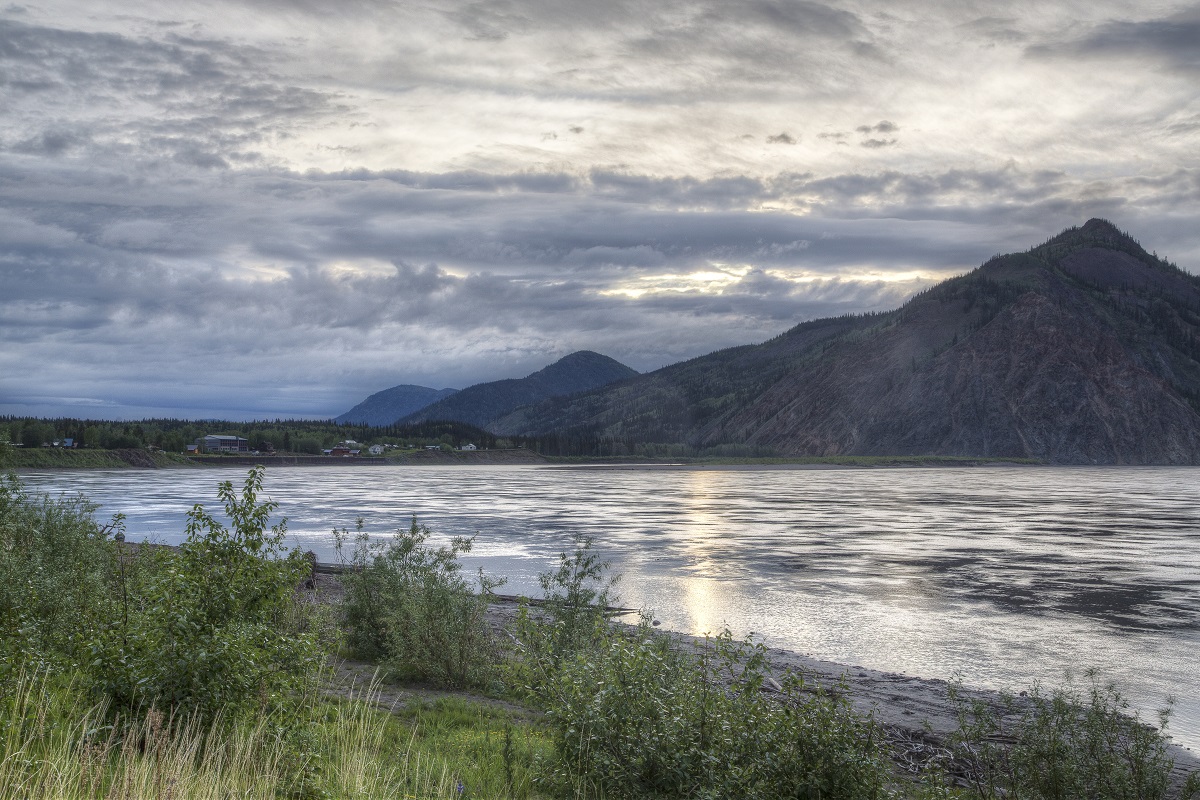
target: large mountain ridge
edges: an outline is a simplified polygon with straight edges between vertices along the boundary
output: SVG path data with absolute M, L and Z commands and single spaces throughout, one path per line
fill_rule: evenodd
M 618 443 L 683 443 L 701 448 L 727 444 L 753 445 L 785 455 L 934 455 L 1036 459 L 1071 464 L 1198 464 L 1200 453 L 1200 279 L 1151 254 L 1109 222 L 1095 218 L 1022 253 L 996 256 L 971 272 L 928 288 L 894 311 L 805 322 L 767 342 L 723 350 L 601 388 L 516 409 L 487 424 L 498 435 L 581 435 Z

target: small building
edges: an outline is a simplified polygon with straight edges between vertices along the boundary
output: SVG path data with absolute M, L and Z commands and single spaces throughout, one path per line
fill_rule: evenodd
M 236 453 L 249 452 L 248 439 L 231 435 L 207 435 L 196 440 L 196 445 L 201 452 L 214 453 Z
M 466 451 L 474 451 L 478 449 L 473 443 L 467 443 L 461 447 L 461 450 Z
M 383 454 L 384 450 L 384 445 L 376 444 L 369 447 L 369 453 L 373 456 L 378 456 Z
M 350 448 L 343 445 L 337 445 L 330 450 L 328 454 L 334 457 L 350 457 L 352 452 Z

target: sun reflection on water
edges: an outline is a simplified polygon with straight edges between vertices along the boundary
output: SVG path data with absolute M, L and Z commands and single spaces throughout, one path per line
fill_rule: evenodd
M 688 565 L 689 578 L 684 585 L 683 609 L 688 619 L 688 632 L 697 635 L 719 632 L 724 626 L 728 613 L 728 594 L 724 582 L 714 577 L 720 574 L 722 532 L 728 523 L 713 508 L 717 493 L 713 489 L 714 475 L 705 471 L 695 471 L 688 474 L 680 493 L 683 503 L 683 522 L 688 534 L 676 540 L 682 545 Z

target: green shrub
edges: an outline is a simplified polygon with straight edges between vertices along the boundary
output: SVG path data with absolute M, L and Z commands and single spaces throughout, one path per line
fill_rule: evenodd
M 126 556 L 121 559 L 118 611 L 109 627 L 93 641 L 91 670 L 98 684 L 121 708 L 163 707 L 211 719 L 219 713 L 229 716 L 283 700 L 310 677 L 321 661 L 315 635 L 294 625 L 294 590 L 308 564 L 298 552 L 288 553 L 283 545 L 285 522 L 267 528 L 276 503 L 257 501 L 262 489 L 263 468 L 251 469 L 239 496 L 229 481 L 219 484 L 218 495 L 233 526 L 228 529 L 197 504 L 188 514 L 187 539 L 176 551 L 166 548 L 140 551 L 136 558 Z
M 555 757 L 546 778 L 559 790 L 583 796 L 722 798 L 734 797 L 865 798 L 882 796 L 889 772 L 874 721 L 856 714 L 843 693 L 828 693 L 790 672 L 778 682 L 771 676 L 763 645 L 733 641 L 728 632 L 709 640 L 697 656 L 678 650 L 669 637 L 655 633 L 645 616 L 637 629 L 611 625 L 607 616 L 614 582 L 588 539 L 580 537 L 573 552 L 560 554 L 558 566 L 538 577 L 545 596 L 541 608 L 523 606 L 518 621 L 511 674 L 516 685 L 545 708 L 554 731 Z M 773 697 L 763 692 L 767 684 L 776 690 Z
M 94 507 L 82 498 L 54 498 L 27 494 L 15 477 L 0 478 L 0 677 L 24 666 L 30 668 L 49 664 L 68 665 L 86 658 L 88 644 L 112 613 L 109 582 L 115 571 L 115 550 L 93 518 Z
M 585 795 L 597 793 L 610 797 L 713 798 L 746 797 L 801 798 L 875 798 L 883 795 L 889 772 L 873 719 L 856 714 L 842 692 L 829 693 L 790 672 L 777 683 L 775 697 L 763 691 L 772 682 L 763 645 L 732 641 L 728 633 L 709 641 L 698 658 L 675 649 L 668 637 L 655 633 L 645 622 L 633 632 L 613 631 L 600 646 L 564 659 L 543 694 L 556 737 L 555 782 Z
M 608 574 L 608 563 L 601 560 L 599 554 L 593 551 L 593 540 L 589 537 L 576 536 L 572 554 L 560 553 L 557 569 L 539 575 L 539 584 L 543 592 L 543 609 L 549 620 L 550 655 L 555 658 L 589 648 L 607 620 L 606 611 L 608 606 L 616 600 L 613 590 L 617 579 Z
M 1046 695 L 1036 685 L 1026 698 L 1003 697 L 1003 706 L 996 710 L 979 701 L 968 701 L 952 686 L 951 697 L 957 707 L 960 728 L 953 739 L 956 772 L 964 776 L 975 796 L 989 800 L 1000 798 L 1028 798 L 1032 800 L 1159 800 L 1168 796 L 1173 761 L 1167 750 L 1166 728 L 1170 709 L 1160 712 L 1157 725 L 1146 725 L 1137 714 L 1129 715 L 1129 704 L 1113 685 L 1101 685 L 1094 674 L 1089 672 L 1090 686 L 1083 693 L 1069 683 Z M 1192 774 L 1181 796 L 1185 798 L 1200 795 L 1200 775 Z
M 560 552 L 557 568 L 538 575 L 538 581 L 543 593 L 540 606 L 532 611 L 528 603 L 522 603 L 515 628 L 517 650 L 508 663 L 508 677 L 511 685 L 536 700 L 547 683 L 558 670 L 563 659 L 591 650 L 607 640 L 609 627 L 607 609 L 616 599 L 614 593 L 616 578 L 608 575 L 608 566 L 593 549 L 594 542 L 590 537 L 576 536 L 572 553 Z
M 480 591 L 477 595 L 462 575 L 458 555 L 470 551 L 471 540 L 455 536 L 448 545 L 435 548 L 426 544 L 431 531 L 414 517 L 408 530 L 400 529 L 383 544 L 374 544 L 359 522 L 352 559 L 353 572 L 346 576 L 344 608 L 348 643 L 355 655 L 380 662 L 394 677 L 427 681 L 452 687 L 485 686 L 493 680 L 497 660 L 495 644 L 486 620 L 487 596 L 499 583 L 479 574 Z M 349 535 L 347 530 L 335 531 L 339 553 Z

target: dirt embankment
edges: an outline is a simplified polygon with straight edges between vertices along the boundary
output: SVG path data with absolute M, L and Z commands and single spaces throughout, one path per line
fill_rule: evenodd
M 56 448 L 46 447 L 42 448 L 11 448 L 0 457 L 0 468 L 9 468 L 18 470 L 37 469 L 112 469 L 133 468 L 148 469 L 189 466 L 188 460 L 181 455 L 141 449 L 122 449 L 112 450 Z
M 382 457 L 343 457 L 289 454 L 281 455 L 213 455 L 193 456 L 188 460 L 200 464 L 222 466 L 273 466 L 360 467 L 367 468 L 385 466 L 535 464 L 545 463 L 546 459 L 531 450 L 517 449 L 462 451 L 420 450 L 395 453 Z

